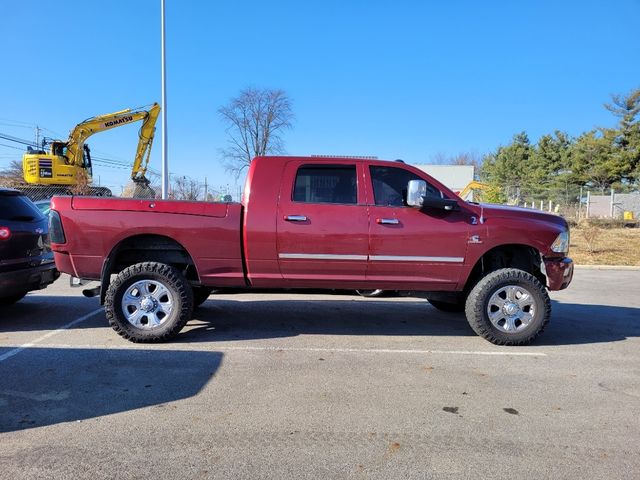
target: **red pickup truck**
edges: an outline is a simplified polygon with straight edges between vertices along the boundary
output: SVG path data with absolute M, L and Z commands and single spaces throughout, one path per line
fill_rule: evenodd
M 465 202 L 443 185 L 420 170 L 400 162 L 345 158 L 287 157 L 257 157 L 249 168 L 242 203 L 216 203 L 83 197 L 54 197 L 50 219 L 50 233 L 57 269 L 76 277 L 101 281 L 100 298 L 111 326 L 123 337 L 134 342 L 164 341 L 176 336 L 191 317 L 194 307 L 204 302 L 214 288 L 232 287 L 282 289 L 308 288 L 333 289 L 380 289 L 419 292 L 436 308 L 447 311 L 464 311 L 473 330 L 494 344 L 517 345 L 532 342 L 550 319 L 550 301 L 546 290 L 564 290 L 572 280 L 573 262 L 568 258 L 569 230 L 566 221 L 558 216 L 525 209 Z

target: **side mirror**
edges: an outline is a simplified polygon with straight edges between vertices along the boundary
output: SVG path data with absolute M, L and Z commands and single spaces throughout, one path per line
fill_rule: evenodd
M 459 206 L 458 201 L 454 200 L 431 196 L 427 196 L 427 185 L 425 181 L 421 180 L 411 180 L 408 182 L 407 193 L 407 198 L 406 202 L 408 206 L 419 209 L 424 208 L 428 208 L 441 209 L 447 211 L 459 210 Z
M 407 193 L 407 197 L 406 201 L 407 205 L 416 208 L 422 208 L 424 200 L 426 195 L 427 187 L 426 182 L 422 180 L 411 180 L 408 182 Z
M 433 197 L 428 197 L 423 199 L 423 208 L 429 208 L 442 209 L 446 211 L 450 211 L 459 210 L 460 208 L 457 201 L 449 199 Z

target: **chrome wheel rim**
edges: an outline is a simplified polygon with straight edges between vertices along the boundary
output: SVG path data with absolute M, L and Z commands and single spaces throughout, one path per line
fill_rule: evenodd
M 537 307 L 535 299 L 531 292 L 525 288 L 515 285 L 508 285 L 497 290 L 490 298 L 487 307 L 487 311 L 488 317 L 494 327 L 502 332 L 510 334 L 521 332 L 529 326 L 535 317 Z
M 127 321 L 132 325 L 138 328 L 145 329 L 151 329 L 159 327 L 169 318 L 174 307 L 174 298 L 172 294 L 162 283 L 152 280 L 145 279 L 136 282 L 127 288 L 123 296 L 121 303 L 123 313 Z

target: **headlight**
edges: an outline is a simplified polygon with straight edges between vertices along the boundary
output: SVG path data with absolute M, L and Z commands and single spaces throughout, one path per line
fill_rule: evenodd
M 550 249 L 554 252 L 559 253 L 567 253 L 569 249 L 569 231 L 567 230 L 560 233 L 552 244 Z

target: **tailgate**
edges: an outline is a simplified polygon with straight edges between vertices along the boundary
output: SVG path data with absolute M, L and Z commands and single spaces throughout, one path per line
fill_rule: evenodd
M 227 217 L 229 204 L 225 203 L 215 203 L 203 202 L 139 199 L 92 197 L 73 196 L 72 201 L 72 209 L 77 210 L 116 211 L 128 211 L 151 212 L 175 214 L 192 215 L 222 218 Z

